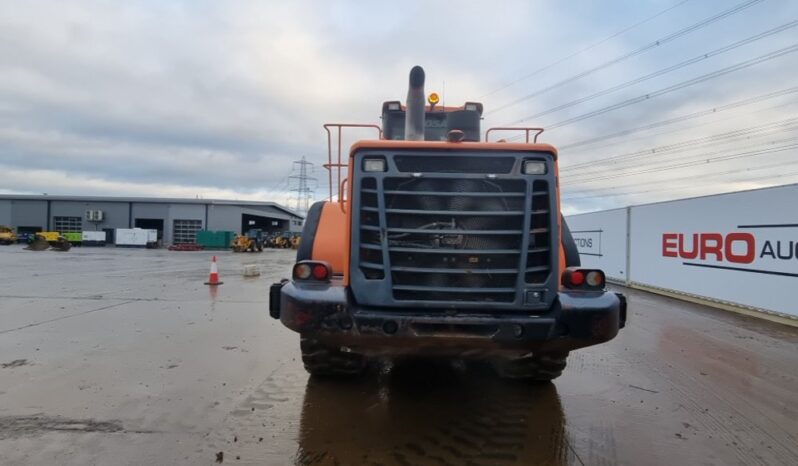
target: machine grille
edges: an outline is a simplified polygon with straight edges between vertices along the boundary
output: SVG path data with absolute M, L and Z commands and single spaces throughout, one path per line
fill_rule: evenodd
M 361 180 L 359 267 L 367 280 L 383 280 L 389 274 L 392 297 L 396 301 L 463 302 L 515 302 L 523 283 L 535 284 L 544 282 L 550 273 L 549 202 L 548 183 L 544 180 L 529 180 L 522 178 L 489 179 L 485 176 L 465 174 L 462 178 L 440 177 L 365 177 Z M 531 196 L 528 196 L 528 183 L 532 183 Z M 526 234 L 529 247 L 524 252 Z

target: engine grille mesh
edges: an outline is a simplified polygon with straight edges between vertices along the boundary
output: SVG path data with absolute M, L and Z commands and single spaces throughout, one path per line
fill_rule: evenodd
M 489 179 L 474 176 L 469 178 L 443 178 L 385 177 L 381 181 L 369 176 L 361 180 L 359 267 L 368 280 L 381 280 L 390 275 L 394 301 L 514 302 L 520 282 L 539 283 L 545 281 L 550 270 L 549 237 L 549 198 L 547 181 L 539 180 L 533 182 L 532 196 L 527 196 L 527 179 Z M 523 251 L 525 235 L 529 235 L 529 250 Z M 377 182 L 382 182 L 382 190 L 377 189 Z

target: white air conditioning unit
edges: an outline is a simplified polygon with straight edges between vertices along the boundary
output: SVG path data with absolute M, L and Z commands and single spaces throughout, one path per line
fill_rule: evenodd
M 87 210 L 85 213 L 86 220 L 92 222 L 102 222 L 104 217 L 103 212 L 102 210 Z

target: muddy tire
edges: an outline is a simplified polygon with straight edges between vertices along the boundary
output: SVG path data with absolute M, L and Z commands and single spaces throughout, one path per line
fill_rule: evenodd
M 550 381 L 560 376 L 565 368 L 568 352 L 564 353 L 547 353 L 515 358 L 498 359 L 493 361 L 493 366 L 498 375 L 503 378 L 510 379 L 536 381 Z
M 337 348 L 325 345 L 312 338 L 302 336 L 300 342 L 303 363 L 307 372 L 315 376 L 353 376 L 361 374 L 366 369 L 366 360 L 363 355 L 349 352 L 344 352 Z

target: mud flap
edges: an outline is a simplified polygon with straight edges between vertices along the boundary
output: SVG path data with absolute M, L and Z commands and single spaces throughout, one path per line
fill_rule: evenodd
M 313 204 L 310 208 L 306 216 L 305 222 L 302 233 L 302 239 L 297 250 L 297 262 L 304 260 L 312 260 L 313 256 L 313 245 L 323 209 L 326 202 L 324 201 L 320 201 Z
M 626 323 L 627 315 L 627 301 L 625 296 L 621 293 L 615 293 L 620 301 L 619 324 L 619 328 L 624 328 Z
M 281 293 L 282 287 L 289 281 L 286 279 L 281 280 L 283 281 L 277 283 L 273 283 L 270 287 L 269 302 L 269 312 L 271 317 L 278 320 L 280 319 L 280 309 Z
M 565 254 L 566 267 L 577 267 L 581 266 L 581 258 L 575 242 L 566 221 L 564 217 L 561 217 L 562 221 L 562 241 Z

